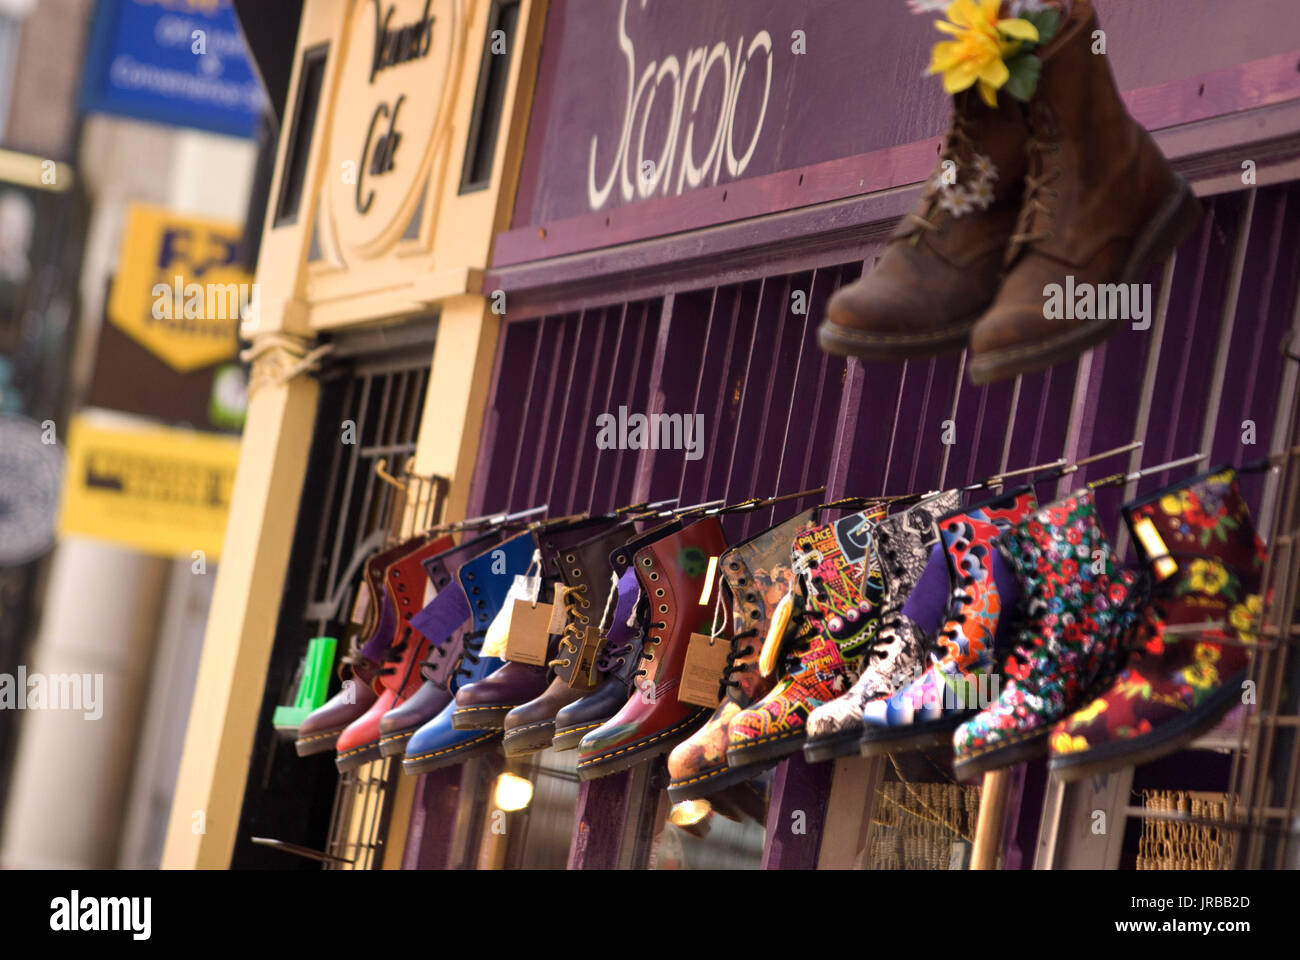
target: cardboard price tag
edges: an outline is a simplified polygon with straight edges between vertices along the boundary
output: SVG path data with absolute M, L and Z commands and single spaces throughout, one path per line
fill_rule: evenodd
M 538 603 L 535 607 L 529 600 L 515 599 L 511 610 L 505 646 L 505 660 L 536 666 L 546 666 L 549 628 L 553 610 L 550 604 Z
M 582 643 L 577 655 L 577 666 L 571 678 L 570 686 L 587 686 L 595 681 L 595 663 L 603 641 L 599 628 L 595 626 L 587 626 L 582 637 Z
M 721 701 L 719 694 L 724 671 L 728 662 L 731 645 L 729 640 L 723 637 L 713 637 L 706 634 L 692 633 L 689 640 L 678 696 L 678 701 L 709 707 L 716 707 Z

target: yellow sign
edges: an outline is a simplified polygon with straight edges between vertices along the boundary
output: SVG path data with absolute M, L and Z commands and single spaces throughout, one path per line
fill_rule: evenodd
M 82 415 L 74 418 L 69 431 L 60 524 L 60 533 L 98 538 L 153 554 L 190 556 L 201 550 L 206 560 L 216 559 L 220 554 L 239 451 L 239 439 L 193 431 L 147 426 L 136 427 L 101 424 Z
M 178 215 L 166 210 L 135 205 L 130 210 L 108 308 L 108 319 L 143 346 L 179 372 L 188 372 L 233 358 L 237 350 L 237 332 L 241 318 L 248 314 L 256 292 L 250 275 L 238 264 L 237 252 L 242 233 L 236 224 L 203 218 Z

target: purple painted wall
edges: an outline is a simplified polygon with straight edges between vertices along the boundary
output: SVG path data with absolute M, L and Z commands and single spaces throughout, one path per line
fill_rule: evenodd
M 849 197 L 923 179 L 933 162 L 934 140 L 947 125 L 948 103 L 936 78 L 922 77 L 935 38 L 930 16 L 911 16 L 902 0 L 822 0 L 816 4 L 776 0 L 704 5 L 692 0 L 657 0 L 644 6 L 617 0 L 556 0 L 551 7 L 512 228 L 498 239 L 493 264 L 507 265 Z M 1111 63 L 1136 117 L 1153 130 L 1300 96 L 1300 23 L 1291 0 L 1239 0 L 1232 14 L 1243 29 L 1224 30 L 1221 0 L 1146 0 L 1139 4 L 1101 0 L 1098 5 Z M 689 140 L 692 163 L 708 170 L 695 187 L 683 173 Z M 656 162 L 650 179 L 640 181 L 638 167 L 646 159 Z M 795 31 L 802 31 L 806 54 L 793 53 Z M 701 84 L 701 67 L 721 46 Z M 722 149 L 710 149 L 715 131 L 721 131 Z

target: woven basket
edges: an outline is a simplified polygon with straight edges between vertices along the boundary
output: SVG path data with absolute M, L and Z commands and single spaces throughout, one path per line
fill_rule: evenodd
M 978 812 L 980 787 L 939 783 L 884 783 L 880 788 L 869 848 L 869 869 L 948 870 L 954 842 L 972 839 Z
M 1136 868 L 1140 870 L 1223 870 L 1231 862 L 1233 831 L 1209 825 L 1143 817 Z M 1163 790 L 1143 790 L 1141 794 L 1144 808 L 1155 811 L 1180 813 L 1202 820 L 1226 822 L 1229 798 L 1226 794 Z

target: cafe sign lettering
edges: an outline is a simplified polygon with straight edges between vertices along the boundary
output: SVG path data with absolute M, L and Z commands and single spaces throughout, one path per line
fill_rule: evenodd
M 368 0 L 355 4 L 340 79 L 340 108 L 334 122 L 330 147 L 331 167 L 325 227 L 342 259 L 380 255 L 402 237 L 416 214 L 437 155 L 439 143 L 449 134 L 450 105 L 445 102 L 464 0 Z

